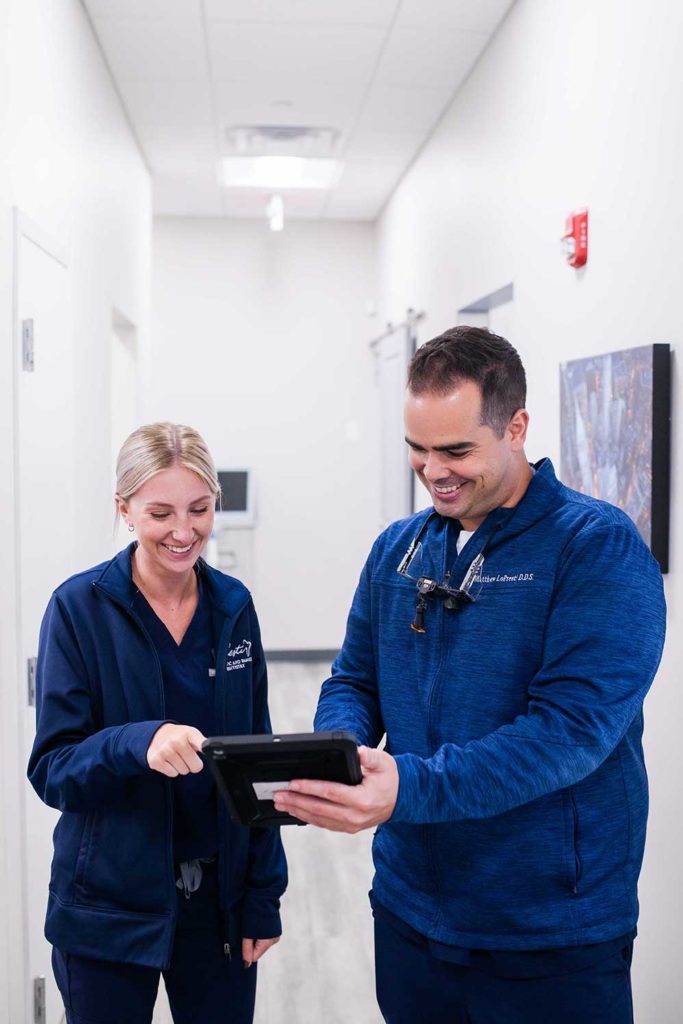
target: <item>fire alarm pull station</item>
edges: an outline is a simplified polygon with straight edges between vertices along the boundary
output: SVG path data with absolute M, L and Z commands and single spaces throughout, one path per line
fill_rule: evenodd
M 570 266 L 578 268 L 586 264 L 588 247 L 588 211 L 586 207 L 575 211 L 567 217 L 565 225 L 565 232 L 562 237 L 563 251 Z

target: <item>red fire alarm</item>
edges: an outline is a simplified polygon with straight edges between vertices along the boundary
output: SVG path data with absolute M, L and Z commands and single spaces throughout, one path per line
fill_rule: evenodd
M 563 251 L 570 266 L 577 268 L 586 264 L 588 248 L 588 208 L 582 208 L 573 212 L 567 217 L 565 225 L 565 232 L 562 237 Z

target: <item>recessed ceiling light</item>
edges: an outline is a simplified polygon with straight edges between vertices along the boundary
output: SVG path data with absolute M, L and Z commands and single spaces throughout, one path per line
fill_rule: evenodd
M 222 182 L 225 187 L 234 188 L 256 188 L 274 190 L 299 189 L 332 189 L 339 179 L 343 165 L 338 161 L 328 159 L 274 156 L 262 156 L 260 157 L 227 157 L 222 162 Z

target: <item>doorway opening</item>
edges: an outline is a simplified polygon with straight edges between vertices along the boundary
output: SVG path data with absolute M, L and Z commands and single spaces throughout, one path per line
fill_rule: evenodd
M 116 480 L 116 459 L 122 444 L 129 435 L 138 425 L 138 350 L 136 326 L 115 308 L 112 312 L 112 325 L 110 349 L 110 452 L 112 481 Z M 114 537 L 114 554 L 129 543 L 130 538 L 119 516 Z

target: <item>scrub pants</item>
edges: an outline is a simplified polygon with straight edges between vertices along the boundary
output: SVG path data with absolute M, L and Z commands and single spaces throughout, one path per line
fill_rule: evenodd
M 425 940 L 415 932 L 410 936 L 395 927 L 386 913 L 375 910 L 375 954 L 377 998 L 384 1020 L 389 1024 L 538 1024 L 633 1024 L 630 978 L 632 944 L 598 962 L 573 973 L 539 977 L 502 977 L 478 969 L 439 959 L 432 955 Z
M 163 974 L 175 1024 L 251 1024 L 254 1011 L 257 965 L 244 969 L 240 948 L 233 951 L 232 961 L 225 956 L 219 911 L 215 863 L 205 866 L 201 887 L 187 899 L 182 891 L 178 890 L 178 916 L 171 965 Z M 54 949 L 52 959 L 55 976 L 65 1005 L 67 1024 L 151 1024 L 161 972 L 157 969 L 136 965 L 85 958 Z

